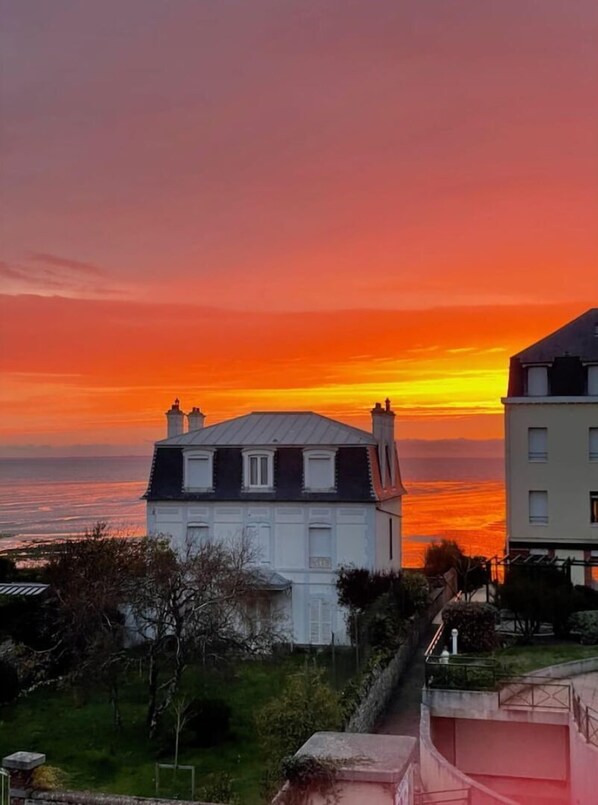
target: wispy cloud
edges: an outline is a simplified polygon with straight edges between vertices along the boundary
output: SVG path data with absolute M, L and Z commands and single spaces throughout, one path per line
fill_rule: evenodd
M 3 282 L 4 291 L 12 295 L 26 293 L 47 296 L 57 294 L 74 297 L 93 298 L 123 295 L 122 289 L 114 287 L 107 272 L 97 266 L 84 262 L 45 253 L 29 253 L 26 259 L 18 263 L 0 262 L 0 278 Z
M 66 269 L 75 272 L 98 276 L 105 276 L 106 272 L 95 265 L 85 262 L 70 259 L 46 253 L 38 253 L 34 252 L 29 254 L 29 259 L 33 261 L 52 266 L 62 269 Z

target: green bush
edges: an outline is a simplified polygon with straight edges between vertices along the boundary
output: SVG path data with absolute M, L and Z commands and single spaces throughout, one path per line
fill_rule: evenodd
M 10 662 L 0 659 L 0 703 L 8 703 L 14 701 L 18 695 L 20 688 L 18 673 L 15 668 Z
M 579 611 L 570 616 L 569 621 L 569 626 L 571 630 L 579 635 L 581 644 L 592 645 L 598 644 L 598 610 L 590 610 L 588 611 Z
M 196 699 L 188 705 L 185 712 L 186 722 L 186 730 L 193 735 L 193 745 L 201 747 L 216 746 L 227 738 L 230 733 L 231 708 L 224 699 L 215 698 L 209 699 Z
M 377 601 L 382 595 L 388 595 L 395 600 L 403 618 L 409 617 L 419 609 L 423 608 L 427 605 L 429 588 L 426 578 L 421 574 L 406 573 L 393 570 L 387 571 L 371 571 L 363 568 L 341 567 L 338 572 L 336 584 L 339 603 L 352 611 L 363 613 Z
M 323 680 L 323 673 L 319 670 L 306 668 L 303 672 L 290 676 L 281 695 L 269 701 L 256 715 L 256 724 L 259 738 L 265 753 L 277 764 L 284 757 L 294 754 L 314 732 L 338 729 L 341 723 L 341 710 L 337 695 Z
M 458 644 L 459 651 L 472 652 L 489 651 L 496 647 L 497 643 L 495 628 L 497 613 L 496 608 L 489 604 L 473 602 L 455 602 L 447 604 L 442 614 L 443 622 L 449 631 L 455 628 L 459 631 Z

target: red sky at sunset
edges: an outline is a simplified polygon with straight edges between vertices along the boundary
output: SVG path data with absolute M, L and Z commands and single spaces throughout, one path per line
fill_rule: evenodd
M 251 410 L 309 408 L 367 428 L 372 403 L 389 395 L 397 412 L 397 436 L 402 439 L 499 439 L 502 435 L 501 404 L 509 356 L 598 302 L 598 4 L 593 0 L 408 0 L 291 2 L 286 0 L 104 0 L 100 2 L 5 0 L 0 11 L 1 172 L 0 289 L 1 442 L 5 454 L 35 453 L 48 446 L 68 452 L 74 444 L 140 450 L 164 435 L 163 413 L 177 395 L 185 409 L 200 404 L 210 423 Z

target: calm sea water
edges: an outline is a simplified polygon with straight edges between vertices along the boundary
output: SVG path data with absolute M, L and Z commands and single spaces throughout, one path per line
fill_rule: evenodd
M 0 459 L 0 550 L 81 534 L 99 520 L 107 521 L 115 530 L 132 535 L 145 533 L 145 504 L 140 499 L 146 488 L 151 459 L 140 457 Z M 450 459 L 403 459 L 401 463 L 403 480 L 409 494 L 404 499 L 403 549 L 405 565 L 418 565 L 427 543 L 442 537 L 456 539 L 468 552 L 489 555 L 502 551 L 505 536 L 503 466 L 502 459 Z

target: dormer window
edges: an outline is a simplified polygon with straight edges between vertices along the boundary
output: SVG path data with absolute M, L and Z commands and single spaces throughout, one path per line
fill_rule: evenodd
M 274 450 L 247 450 L 243 452 L 243 475 L 244 481 L 243 485 L 245 489 L 268 491 L 273 489 L 274 484 L 273 479 Z
M 206 449 L 200 450 L 190 450 L 184 452 L 184 487 L 185 491 L 198 492 L 213 490 L 213 460 L 214 450 Z
M 530 366 L 527 370 L 527 396 L 548 396 L 548 370 L 546 366 Z
M 334 491 L 336 485 L 335 472 L 335 455 L 336 451 L 332 450 L 313 449 L 303 450 L 304 466 L 304 489 L 307 491 L 318 491 L 323 492 Z

